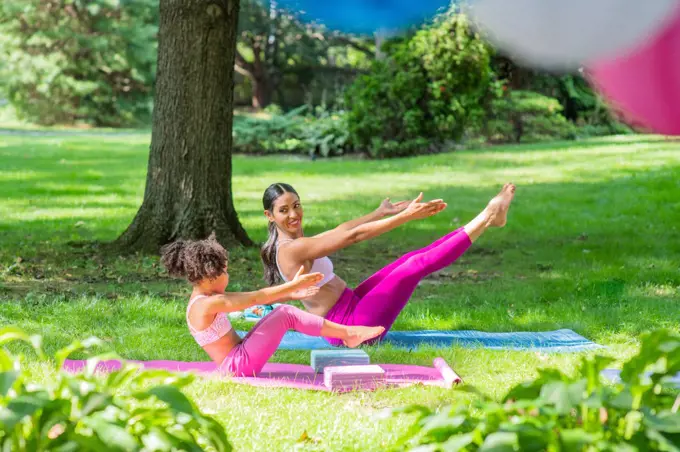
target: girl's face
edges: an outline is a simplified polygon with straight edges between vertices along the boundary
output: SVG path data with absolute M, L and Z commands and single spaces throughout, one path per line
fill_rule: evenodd
M 290 235 L 297 236 L 301 234 L 302 228 L 303 210 L 298 196 L 293 193 L 286 192 L 280 196 L 275 200 L 271 211 L 265 211 L 265 215 L 270 222 L 274 222 L 280 230 L 287 232 Z
M 219 276 L 213 280 L 209 280 L 210 290 L 215 293 L 224 293 L 229 283 L 229 279 L 228 266 L 225 266 L 224 273 Z

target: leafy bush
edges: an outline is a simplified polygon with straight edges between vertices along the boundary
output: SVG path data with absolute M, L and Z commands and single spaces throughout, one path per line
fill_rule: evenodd
M 535 92 L 525 91 L 509 91 L 506 95 L 491 102 L 490 120 L 488 121 L 486 133 L 490 141 L 497 142 L 530 142 L 559 139 L 573 138 L 575 133 L 574 125 L 568 121 L 561 113 L 562 107 L 556 99 Z
M 614 135 L 627 135 L 635 132 L 625 124 L 614 121 L 610 124 L 604 125 L 593 125 L 587 124 L 577 128 L 576 134 L 579 138 L 583 138 Z
M 350 145 L 349 134 L 346 117 L 343 113 L 335 113 L 329 112 L 319 109 L 320 111 L 316 117 L 307 118 L 302 127 L 302 139 L 305 144 L 305 148 L 312 155 L 318 154 L 324 157 L 335 155 L 340 155 L 350 150 Z
M 230 451 L 231 446 L 222 426 L 212 418 L 201 413 L 180 389 L 193 381 L 191 376 L 175 375 L 165 371 L 141 371 L 135 366 L 127 365 L 104 378 L 95 376 L 96 364 L 106 356 L 90 358 L 83 374 L 71 375 L 60 370 L 65 359 L 72 353 L 89 348 L 100 343 L 95 338 L 73 344 L 55 354 L 56 376 L 45 386 L 29 383 L 27 375 L 21 366 L 21 359 L 13 357 L 4 349 L 0 349 L 0 449 L 15 452 L 48 450 L 71 451 L 138 451 L 203 450 L 207 445 L 218 451 Z M 42 356 L 39 337 L 27 335 L 18 329 L 6 328 L 0 330 L 0 346 L 16 340 L 30 344 Z
M 620 375 L 622 382 L 612 385 L 602 383 L 600 373 L 613 360 L 600 356 L 583 359 L 578 374 L 570 377 L 557 370 L 540 370 L 538 379 L 513 387 L 500 404 L 482 394 L 471 406 L 461 405 L 434 412 L 424 406 L 411 406 L 394 412 L 399 413 L 418 413 L 418 419 L 409 432 L 403 437 L 399 447 L 421 451 L 517 451 L 647 451 L 654 450 L 677 451 L 680 447 L 680 397 L 676 386 L 669 381 L 680 369 L 680 335 L 662 330 L 643 336 L 640 352 L 625 364 Z M 473 387 L 467 390 L 479 394 Z
M 308 108 L 304 106 L 282 115 L 273 115 L 271 119 L 264 119 L 252 117 L 235 119 L 233 128 L 234 146 L 234 152 L 250 154 L 288 153 L 313 155 L 318 154 L 324 157 L 343 154 L 351 149 L 345 115 L 341 112 L 333 113 L 318 108 L 316 114 L 302 115 Z
M 151 0 L 137 0 L 130 2 L 107 0 L 73 0 L 66 2 L 51 0 L 4 0 L 0 5 L 0 57 L 4 61 L 0 71 L 8 97 L 22 118 L 41 124 L 70 123 L 83 120 L 97 126 L 112 126 L 133 125 L 150 118 L 152 94 L 156 61 L 156 38 L 158 18 L 158 3 Z
M 281 115 L 273 115 L 270 120 L 254 117 L 235 117 L 233 128 L 233 143 L 235 152 L 250 154 L 296 152 L 302 145 L 300 137 L 303 118 L 299 115 L 306 107 Z
M 393 47 L 389 59 L 374 61 L 370 73 L 357 78 L 347 91 L 345 102 L 348 107 L 348 121 L 350 136 L 355 145 L 367 151 L 374 157 L 389 157 L 429 150 L 429 143 L 436 146 L 450 140 L 458 140 L 469 125 L 483 115 L 482 100 L 487 97 L 493 85 L 489 49 L 478 36 L 471 32 L 467 19 L 464 15 L 453 12 L 442 16 L 431 26 L 418 31 L 411 39 Z M 417 148 L 421 143 L 428 143 L 427 147 Z

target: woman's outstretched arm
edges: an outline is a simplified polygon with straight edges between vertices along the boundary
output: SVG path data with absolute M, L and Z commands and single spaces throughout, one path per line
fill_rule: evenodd
M 368 223 L 380 220 L 387 216 L 398 214 L 407 208 L 411 201 L 400 201 L 396 203 L 391 203 L 390 199 L 386 198 L 380 205 L 380 206 L 370 213 L 361 217 L 343 223 L 336 227 L 335 230 L 351 230 L 358 226 Z M 316 236 L 327 234 L 332 231 L 327 231 Z
M 391 217 L 362 224 L 349 229 L 337 228 L 315 236 L 299 238 L 280 247 L 279 253 L 293 259 L 296 265 L 312 260 L 327 256 L 339 250 L 359 242 L 365 241 L 390 231 L 410 221 L 429 217 L 442 211 L 447 206 L 441 199 L 422 203 L 422 192 L 417 198 L 409 203 L 406 209 Z

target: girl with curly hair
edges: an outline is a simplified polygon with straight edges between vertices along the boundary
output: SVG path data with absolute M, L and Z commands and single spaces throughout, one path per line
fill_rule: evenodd
M 255 305 L 266 305 L 278 302 L 303 299 L 317 294 L 319 289 L 315 285 L 325 277 L 319 272 L 304 274 L 302 267 L 289 282 L 251 292 L 225 292 L 229 282 L 227 252 L 212 234 L 208 239 L 192 241 L 178 240 L 162 248 L 162 262 L 171 276 L 186 278 L 193 288 L 186 311 L 186 319 L 191 334 L 218 366 L 220 370 L 239 376 L 252 376 L 260 372 L 265 364 L 276 350 L 286 332 L 290 329 L 313 336 L 331 337 L 352 348 L 383 333 L 384 327 L 345 326 L 288 305 L 280 306 L 256 324 L 242 340 L 230 323 L 227 313 L 244 310 Z

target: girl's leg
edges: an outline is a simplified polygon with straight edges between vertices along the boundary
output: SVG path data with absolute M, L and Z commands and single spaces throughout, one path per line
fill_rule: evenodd
M 233 361 L 228 357 L 222 365 L 238 376 L 252 376 L 260 372 L 265 364 L 277 349 L 285 333 L 290 329 L 312 336 L 325 336 L 340 339 L 346 342 L 348 346 L 355 347 L 365 341 L 381 334 L 385 329 L 380 327 L 345 326 L 334 323 L 290 305 L 282 305 L 258 322 L 237 347 Z
M 354 292 L 358 298 L 362 298 L 366 293 L 370 292 L 373 288 L 396 268 L 414 255 L 427 252 L 431 249 L 436 247 L 458 233 L 465 229 L 461 227 L 438 239 L 436 241 L 425 247 L 405 254 L 395 261 L 378 271 L 358 285 Z
M 364 295 L 356 305 L 352 314 L 350 324 L 373 325 L 379 325 L 389 329 L 410 298 L 413 292 L 422 278 L 451 264 L 461 256 L 469 247 L 488 227 L 505 225 L 508 207 L 514 195 L 515 186 L 511 184 L 506 184 L 498 195 L 492 199 L 486 209 L 462 229 L 459 233 L 452 235 L 445 241 L 423 253 L 415 254 L 407 259 L 389 273 L 370 291 Z

